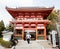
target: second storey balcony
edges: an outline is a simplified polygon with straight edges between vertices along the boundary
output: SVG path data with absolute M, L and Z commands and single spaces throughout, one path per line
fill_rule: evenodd
M 14 23 L 18 23 L 16 24 L 21 23 L 32 23 L 30 22 L 37 23 L 49 23 L 51 21 L 47 20 L 17 20 L 13 21 L 10 22 Z

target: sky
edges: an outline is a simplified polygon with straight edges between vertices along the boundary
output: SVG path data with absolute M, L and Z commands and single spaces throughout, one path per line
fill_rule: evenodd
M 7 11 L 5 8 L 6 6 L 11 8 L 15 8 L 18 7 L 16 8 L 21 7 L 53 7 L 54 5 L 55 9 L 60 9 L 60 0 L 0 0 L 0 21 L 3 20 L 6 27 L 7 26 L 8 26 L 10 20 L 11 22 L 12 17 Z

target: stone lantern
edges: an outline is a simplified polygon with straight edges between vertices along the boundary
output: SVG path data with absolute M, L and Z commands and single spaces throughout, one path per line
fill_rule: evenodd
M 13 32 L 3 31 L 2 34 L 3 32 L 2 36 L 3 34 L 3 40 L 8 41 L 11 39 L 11 34 L 12 36 Z

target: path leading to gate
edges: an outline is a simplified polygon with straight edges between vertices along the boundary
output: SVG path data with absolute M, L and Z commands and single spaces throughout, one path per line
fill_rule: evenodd
M 48 41 L 31 41 L 29 45 L 27 42 L 27 41 L 20 40 L 16 47 L 14 48 L 19 49 L 53 49 L 51 45 L 50 45 Z

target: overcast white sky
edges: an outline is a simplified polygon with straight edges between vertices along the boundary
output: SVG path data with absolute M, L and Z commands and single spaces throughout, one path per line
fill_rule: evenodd
M 56 10 L 57 9 L 60 9 L 60 0 L 0 0 L 0 20 L 3 20 L 5 24 L 6 27 L 9 23 L 9 22 L 12 18 L 12 16 L 7 12 L 5 8 L 6 6 L 14 8 L 17 7 L 50 7 L 54 6 Z

